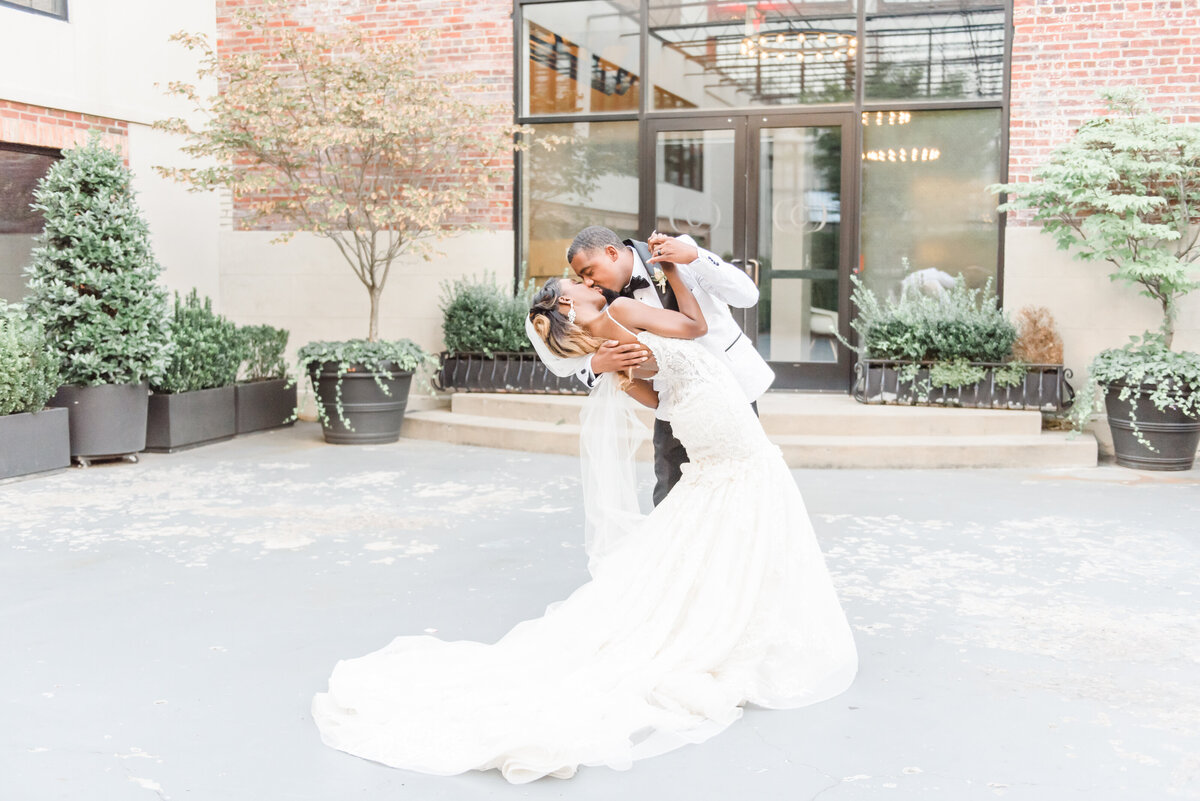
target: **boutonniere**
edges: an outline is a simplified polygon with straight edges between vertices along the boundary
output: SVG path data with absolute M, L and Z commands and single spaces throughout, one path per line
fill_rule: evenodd
M 667 287 L 667 277 L 661 268 L 655 265 L 652 277 L 652 279 L 659 288 L 659 292 L 665 292 Z

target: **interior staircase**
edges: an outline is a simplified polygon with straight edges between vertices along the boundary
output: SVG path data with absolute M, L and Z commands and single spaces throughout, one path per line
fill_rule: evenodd
M 770 392 L 759 401 L 760 419 L 771 440 L 778 445 L 792 468 L 925 468 L 1084 467 L 1097 465 L 1098 445 L 1092 434 L 1073 436 L 1065 432 L 1042 431 L 1040 412 L 978 409 L 864 405 L 843 394 Z M 579 411 L 585 399 L 579 396 L 465 393 L 453 393 L 449 408 L 407 412 L 402 431 L 404 437 L 542 453 L 578 455 Z M 653 422 L 652 412 L 645 408 L 640 416 L 648 426 Z M 651 447 L 647 441 L 638 458 L 651 459 Z

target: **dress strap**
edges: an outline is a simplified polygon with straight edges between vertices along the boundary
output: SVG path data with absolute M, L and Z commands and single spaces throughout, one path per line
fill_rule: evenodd
M 604 310 L 606 315 L 615 323 L 624 330 L 628 333 L 637 338 L 637 334 L 632 331 L 615 319 L 611 314 L 607 305 Z

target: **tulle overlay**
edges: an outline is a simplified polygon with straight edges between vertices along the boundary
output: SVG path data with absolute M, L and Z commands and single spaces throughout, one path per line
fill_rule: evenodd
M 441 775 L 498 768 L 509 782 L 522 783 L 545 776 L 570 777 L 581 764 L 627 769 L 633 761 L 711 737 L 739 718 L 746 702 L 770 708 L 793 708 L 826 700 L 848 688 L 857 670 L 857 651 L 798 490 L 777 448 L 767 440 L 728 371 L 699 345 L 642 333 L 675 391 L 672 422 L 692 461 L 684 466 L 682 480 L 634 532 L 592 565 L 593 579 L 535 619 L 520 623 L 493 645 L 464 641 L 446 642 L 430 636 L 400 636 L 380 651 L 336 664 L 327 692 L 316 695 L 311 709 L 326 745 L 392 766 Z

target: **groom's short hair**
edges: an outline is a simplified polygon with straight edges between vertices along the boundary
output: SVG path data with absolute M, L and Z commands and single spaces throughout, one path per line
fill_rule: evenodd
M 623 246 L 623 242 L 613 230 L 603 226 L 590 226 L 581 230 L 575 237 L 567 250 L 566 256 L 568 264 L 572 263 L 575 256 L 580 252 L 588 252 L 598 249 L 602 249 L 610 245 L 619 248 Z

